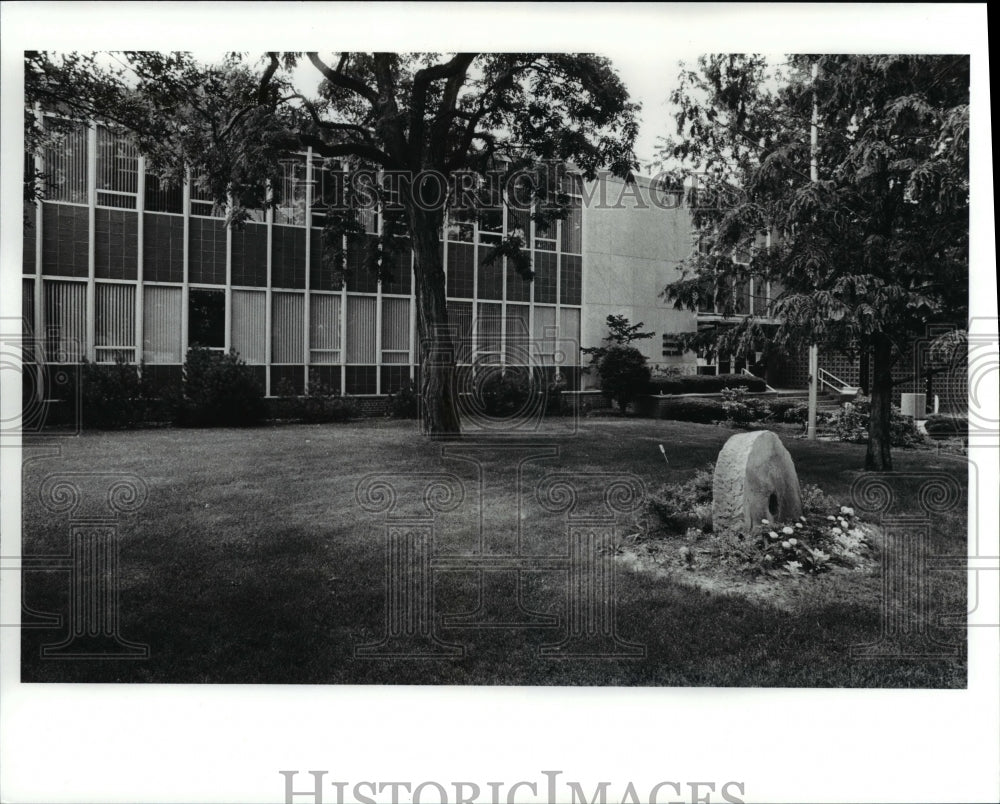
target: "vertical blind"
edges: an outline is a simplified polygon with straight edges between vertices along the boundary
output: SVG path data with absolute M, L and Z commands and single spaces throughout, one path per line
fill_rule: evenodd
M 231 346 L 247 364 L 262 364 L 266 362 L 266 293 L 261 291 L 251 291 L 233 290 L 231 319 L 232 325 Z
M 182 292 L 180 288 L 161 286 L 145 286 L 144 291 L 143 322 L 143 361 L 152 364 L 181 364 L 182 330 L 181 324 L 182 302 Z
M 304 316 L 304 295 L 295 293 L 274 293 L 272 298 L 273 302 L 273 310 L 272 361 L 277 364 L 299 364 L 304 362 L 303 336 Z
M 374 364 L 376 360 L 376 297 L 348 296 L 347 303 L 347 339 L 346 362 L 352 364 Z
M 340 363 L 341 301 L 340 295 L 326 294 L 313 294 L 311 298 L 310 325 L 311 362 L 317 364 Z
M 383 298 L 382 334 L 382 362 L 397 364 L 409 362 L 410 321 L 409 299 Z
M 48 362 L 80 362 L 85 355 L 86 331 L 86 285 L 78 282 L 46 281 L 45 288 L 46 352 Z
M 119 357 L 124 360 L 134 363 L 135 355 L 135 285 L 97 283 L 95 291 L 95 305 L 96 309 L 95 334 L 96 357 L 99 362 L 112 362 Z

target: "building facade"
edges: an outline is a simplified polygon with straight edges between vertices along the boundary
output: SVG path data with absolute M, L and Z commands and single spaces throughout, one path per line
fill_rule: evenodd
M 194 176 L 173 188 L 158 181 L 129 139 L 101 124 L 81 125 L 27 160 L 26 169 L 44 174 L 44 200 L 25 208 L 22 292 L 25 329 L 41 344 L 34 357 L 47 363 L 138 363 L 154 389 L 179 382 L 185 355 L 192 346 L 239 353 L 270 396 L 304 392 L 312 381 L 329 391 L 359 396 L 383 396 L 417 378 L 419 365 L 412 254 L 404 237 L 391 257 L 390 276 L 381 281 L 364 264 L 383 223 L 373 209 L 361 214 L 364 232 L 343 237 L 344 271 L 335 270 L 324 254 L 323 231 L 331 168 L 307 151 L 284 162 L 279 206 L 253 211 L 242 227 L 231 227 Z M 717 309 L 677 310 L 660 296 L 665 286 L 680 277 L 680 264 L 697 247 L 690 215 L 679 197 L 640 177 L 634 184 L 606 175 L 591 183 L 572 177 L 569 215 L 545 228 L 531 220 L 531 210 L 502 205 L 473 219 L 453 218 L 440 236 L 449 316 L 459 365 L 528 365 L 561 375 L 568 390 L 593 388 L 596 382 L 581 363 L 580 348 L 602 344 L 608 315 L 623 315 L 657 336 L 634 343 L 654 367 L 689 373 L 758 373 L 776 387 L 804 388 L 808 381 L 805 355 L 791 355 L 767 365 L 683 352 L 676 336 L 725 320 Z M 515 230 L 524 237 L 535 278 L 526 282 L 504 259 L 487 260 L 494 247 Z M 738 314 L 766 315 L 778 288 L 752 280 L 738 290 Z M 853 384 L 862 384 L 859 361 L 822 352 L 820 365 Z M 946 388 L 950 396 L 962 396 L 960 370 Z M 901 375 L 899 390 L 922 390 L 915 373 L 909 383 Z
M 196 345 L 222 351 L 234 349 L 258 376 L 268 395 L 304 391 L 311 379 L 334 391 L 360 396 L 389 394 L 417 375 L 418 362 L 412 255 L 403 239 L 384 282 L 362 265 L 382 222 L 373 210 L 362 214 L 365 233 L 344 236 L 345 271 L 338 273 L 324 256 L 323 161 L 306 152 L 284 162 L 283 201 L 276 208 L 256 211 L 242 227 L 231 227 L 193 176 L 175 188 L 160 184 L 129 139 L 100 124 L 81 125 L 26 164 L 45 176 L 44 200 L 25 209 L 22 289 L 25 326 L 44 344 L 39 359 L 49 363 L 140 363 L 154 386 L 177 381 L 188 349 Z M 606 315 L 618 312 L 660 333 L 678 333 L 694 327 L 694 314 L 672 309 L 658 296 L 690 248 L 690 219 L 680 204 L 653 195 L 648 180 L 635 185 L 603 178 L 591 183 L 572 181 L 568 216 L 545 228 L 531 220 L 530 210 L 501 206 L 475 221 L 449 220 L 441 239 L 449 312 L 460 364 L 496 363 L 540 365 L 562 374 L 569 389 L 582 386 L 579 346 L 598 345 L 606 334 Z M 518 230 L 529 248 L 534 280 L 524 281 L 504 259 L 489 262 L 486 257 L 505 235 Z M 693 355 L 665 354 L 659 339 L 638 344 L 654 364 L 693 364 Z

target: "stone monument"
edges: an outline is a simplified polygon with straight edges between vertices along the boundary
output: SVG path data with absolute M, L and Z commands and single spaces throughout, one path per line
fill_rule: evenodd
M 778 437 L 771 431 L 762 430 L 734 435 L 726 442 L 717 459 L 713 480 L 713 530 L 718 533 L 728 531 L 740 531 L 747 533 L 761 526 L 764 519 L 778 523 L 790 523 L 802 514 L 799 482 L 791 456 Z

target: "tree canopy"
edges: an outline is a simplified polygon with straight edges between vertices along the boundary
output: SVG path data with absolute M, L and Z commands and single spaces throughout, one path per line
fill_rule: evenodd
M 310 149 L 315 156 L 357 170 L 370 169 L 402 181 L 389 191 L 379 179 L 370 185 L 371 200 L 385 211 L 382 236 L 368 263 L 381 274 L 386 268 L 396 233 L 408 235 L 414 252 L 424 423 L 431 433 L 458 432 L 459 424 L 452 398 L 453 361 L 430 362 L 427 355 L 447 352 L 444 276 L 437 244 L 445 207 L 460 199 L 453 178 L 461 173 L 472 177 L 462 190 L 491 193 L 485 204 L 474 202 L 467 211 L 509 203 L 482 179 L 487 171 L 498 170 L 527 189 L 521 202 L 539 222 L 564 216 L 566 199 L 560 177 L 550 164 L 571 164 L 589 179 L 602 167 L 624 177 L 634 168 L 638 110 L 607 58 L 589 54 L 489 53 L 268 53 L 257 59 L 233 52 L 221 65 L 205 66 L 186 53 L 134 52 L 95 54 L 26 53 L 27 141 L 36 145 L 41 137 L 33 106 L 98 119 L 129 129 L 157 175 L 177 180 L 189 166 L 215 200 L 229 209 L 231 221 L 238 226 L 246 210 L 280 202 L 280 161 L 290 153 Z M 338 235 L 359 229 L 353 209 L 366 190 L 349 183 L 326 220 L 328 248 L 336 252 Z M 508 258 L 527 281 L 533 277 L 522 232 L 510 232 L 493 256 Z M 296 89 L 292 71 L 307 64 L 322 77 L 315 97 L 307 97 Z M 38 184 L 29 176 L 25 197 L 33 197 Z
M 685 277 L 664 290 L 676 306 L 692 308 L 713 300 L 726 315 L 732 315 L 738 288 L 752 276 L 781 288 L 768 315 L 749 316 L 701 333 L 696 341 L 736 355 L 788 349 L 814 343 L 851 354 L 870 352 L 873 362 L 873 413 L 866 466 L 875 469 L 891 469 L 887 433 L 893 364 L 930 325 L 965 321 L 968 301 L 969 63 L 968 56 L 790 56 L 780 70 L 760 56 L 703 56 L 696 70 L 684 70 L 675 98 L 679 139 L 665 141 L 662 157 L 680 164 L 675 173 L 698 176 L 694 204 L 702 242 L 687 264 Z M 818 148 L 811 148 L 810 131 L 815 103 Z M 816 159 L 817 181 L 810 177 L 810 159 Z

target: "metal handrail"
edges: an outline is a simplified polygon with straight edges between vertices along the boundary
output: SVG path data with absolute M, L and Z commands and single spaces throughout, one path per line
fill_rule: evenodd
M 857 392 L 857 388 L 845 382 L 825 369 L 819 367 L 817 375 L 819 381 L 833 390 L 839 393 L 853 391 Z M 838 384 L 836 385 L 827 378 L 828 377 L 835 381 Z
M 748 376 L 752 377 L 756 379 L 763 379 L 755 375 L 748 369 L 744 367 L 741 369 L 741 373 Z M 765 386 L 768 391 L 774 392 L 777 390 L 765 382 Z

